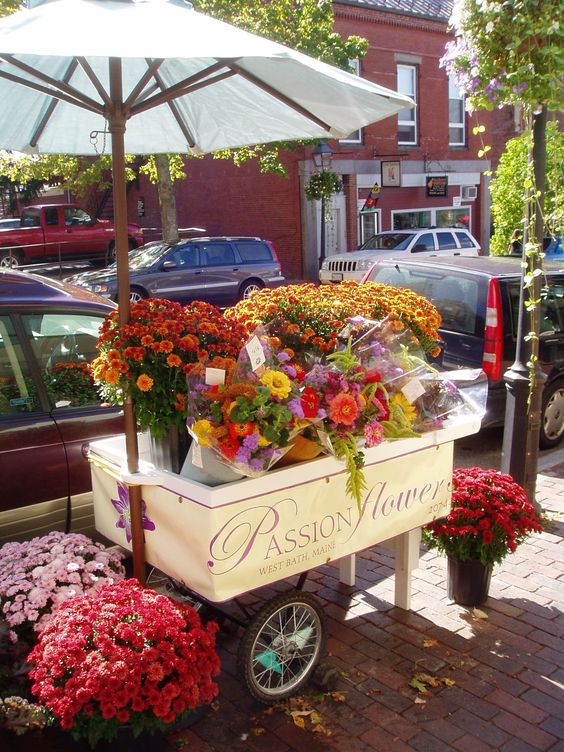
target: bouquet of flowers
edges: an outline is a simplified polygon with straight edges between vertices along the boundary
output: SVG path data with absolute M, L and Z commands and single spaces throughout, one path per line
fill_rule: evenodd
M 440 351 L 438 327 L 441 320 L 440 315 L 434 305 L 425 298 L 407 289 L 401 289 L 373 282 L 359 283 L 355 281 L 347 281 L 333 285 L 317 286 L 311 283 L 274 288 L 265 288 L 255 293 L 250 300 L 241 301 L 225 312 L 226 316 L 244 324 L 250 332 L 259 325 L 272 324 L 271 333 L 280 339 L 282 347 L 291 347 L 298 357 L 308 353 L 320 357 L 334 351 L 338 344 L 339 333 L 348 318 L 356 316 L 377 320 L 386 319 L 395 320 L 402 329 L 406 329 L 425 353 L 435 357 Z
M 238 360 L 214 359 L 197 379 L 195 370 L 188 380 L 188 429 L 200 446 L 212 448 L 217 458 L 244 475 L 254 477 L 264 473 L 285 454 L 295 436 L 325 415 L 320 409 L 318 395 L 312 387 L 302 387 L 304 369 L 292 360 L 293 352 L 287 349 L 277 352 L 270 338 L 259 329 L 241 350 Z
M 449 514 L 428 524 L 424 530 L 424 540 L 428 547 L 461 561 L 480 561 L 483 565 L 490 566 L 501 561 L 508 554 L 515 551 L 530 533 L 543 531 L 541 521 L 521 486 L 515 482 L 511 476 L 494 470 L 485 470 L 478 467 L 454 469 L 453 476 L 452 509 Z
M 48 625 L 53 617 L 53 611 L 63 600 L 97 590 L 105 583 L 114 583 L 125 576 L 121 553 L 111 550 L 81 534 L 53 532 L 24 542 L 9 542 L 0 547 L 0 603 L 2 615 L 9 627 L 9 637 L 15 643 L 20 638 L 29 639 Z
M 142 430 L 149 430 L 156 439 L 163 438 L 171 426 L 184 427 L 186 419 L 185 378 L 195 364 L 204 363 L 215 356 L 236 356 L 247 336 L 243 326 L 232 320 L 226 320 L 218 307 L 197 301 L 187 306 L 161 299 L 148 299 L 132 305 L 129 323 L 120 328 L 117 310 L 109 314 L 101 327 L 98 345 L 100 355 L 91 364 L 95 381 L 99 384 L 102 397 L 112 404 L 122 404 L 126 393 L 134 398 L 136 418 Z
M 203 626 L 197 613 L 192 607 L 140 586 L 136 580 L 124 580 L 115 584 L 106 584 L 97 592 L 73 598 L 61 605 L 28 657 L 33 694 L 49 709 L 62 728 L 70 730 L 75 739 L 85 738 L 92 747 L 101 739 L 113 740 L 122 724 L 129 724 L 136 736 L 143 731 L 163 730 L 185 711 L 210 703 L 219 691 L 212 677 L 218 674 L 220 666 L 215 647 L 216 625 L 212 622 Z

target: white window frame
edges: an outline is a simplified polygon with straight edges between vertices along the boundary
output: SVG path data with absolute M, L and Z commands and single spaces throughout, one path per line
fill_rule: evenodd
M 398 145 L 414 146 L 418 144 L 418 132 L 416 108 L 402 110 L 398 115 Z M 417 105 L 417 66 L 397 63 L 397 89 L 398 93 L 405 94 L 411 97 Z M 399 131 L 399 126 L 406 126 L 413 129 L 413 140 L 400 140 Z M 407 91 L 406 87 L 400 88 L 400 71 L 406 71 L 410 73 L 411 81 Z
M 460 91 L 453 78 L 449 76 L 448 81 L 448 96 L 449 128 L 448 141 L 450 146 L 466 146 L 466 130 L 465 99 L 464 94 Z M 450 121 L 450 103 L 452 99 L 462 103 L 462 117 L 461 121 Z M 451 130 L 455 129 L 460 135 L 459 139 L 455 141 L 451 139 Z
M 362 212 L 362 209 L 365 203 L 365 199 L 357 202 L 358 229 L 359 245 L 362 245 L 369 237 L 382 231 L 382 212 L 379 208 L 369 211 Z M 374 232 L 367 233 L 363 219 L 369 215 L 374 218 Z
M 463 205 L 459 207 L 456 207 L 452 206 L 429 207 L 429 206 L 415 208 L 413 207 L 405 208 L 391 211 L 391 229 L 394 229 L 394 219 L 395 215 L 410 212 L 416 213 L 419 212 L 430 212 L 431 221 L 430 222 L 430 226 L 437 230 L 441 230 L 443 226 L 438 227 L 436 211 L 462 211 L 469 216 L 469 221 L 467 227 L 458 229 L 467 229 L 473 234 L 472 228 L 473 224 L 473 214 L 471 206 Z M 425 229 L 427 228 L 421 227 L 420 229 Z
M 362 129 L 358 129 L 345 137 L 346 138 L 339 139 L 340 143 L 362 144 Z M 352 74 L 360 77 L 361 73 L 360 60 L 358 59 L 349 59 L 349 64 L 352 70 L 351 69 Z

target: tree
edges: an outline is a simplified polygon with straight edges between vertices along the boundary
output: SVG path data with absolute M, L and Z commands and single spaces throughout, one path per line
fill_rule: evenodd
M 519 135 L 508 142 L 490 186 L 491 198 L 491 212 L 494 228 L 494 233 L 490 242 L 491 255 L 504 255 L 508 253 L 511 237 L 516 228 L 523 228 L 523 198 L 525 191 L 527 168 L 527 157 L 530 150 L 530 132 Z M 564 222 L 564 182 L 562 174 L 562 166 L 564 162 L 564 133 L 559 132 L 557 122 L 548 122 L 547 130 L 546 186 L 544 200 L 545 233 L 562 234 Z
M 523 224 L 524 268 L 518 326 L 516 360 L 505 376 L 508 394 L 501 469 L 510 473 L 525 487 L 530 500 L 534 503 L 537 464 L 543 375 L 538 365 L 539 315 L 542 269 L 542 243 L 545 220 L 544 210 L 547 108 L 562 110 L 564 102 L 564 91 L 560 80 L 564 59 L 564 31 L 560 4 L 552 0 L 455 0 L 452 19 L 456 39 L 448 44 L 442 63 L 468 97 L 469 108 L 488 108 L 510 104 L 521 105 L 524 110 L 530 148 L 527 155 L 523 197 Z M 523 338 L 525 317 L 528 325 L 528 334 Z
M 364 57 L 368 47 L 368 41 L 355 35 L 344 39 L 333 31 L 334 19 L 331 0 L 218 0 L 197 0 L 194 4 L 199 11 L 249 31 L 272 39 L 305 53 L 347 69 L 350 60 Z M 102 189 L 108 186 L 109 175 L 106 171 L 109 161 L 105 156 L 93 161 L 69 156 L 45 156 L 17 160 L 0 158 L 0 175 L 10 174 L 11 179 L 23 184 L 32 177 L 47 182 L 55 175 L 61 178 L 65 186 L 78 195 L 82 195 L 88 186 L 94 185 Z M 173 181 L 186 177 L 185 166 L 179 155 L 169 155 L 168 160 L 161 155 L 150 159 L 138 168 L 158 187 L 164 239 L 171 243 L 179 237 L 174 203 Z M 285 142 L 218 152 L 216 158 L 232 159 L 236 165 L 253 158 L 257 159 L 261 172 L 274 172 L 284 176 L 285 170 L 278 156 L 281 150 L 295 148 L 296 143 Z M 20 4 L 17 0 L 0 0 L 0 16 L 16 11 Z M 132 169 L 128 175 L 129 180 L 136 177 Z

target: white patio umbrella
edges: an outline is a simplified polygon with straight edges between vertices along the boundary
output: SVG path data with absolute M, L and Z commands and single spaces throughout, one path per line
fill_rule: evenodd
M 129 296 L 125 153 L 206 153 L 224 148 L 302 138 L 340 138 L 363 126 L 414 106 L 411 99 L 272 42 L 198 13 L 184 0 L 29 0 L 30 7 L 0 21 L 0 148 L 32 153 L 58 153 L 95 155 L 111 148 L 119 294 L 120 323 L 125 324 L 129 317 Z M 138 471 L 138 454 L 133 405 L 128 398 L 124 407 L 129 472 Z

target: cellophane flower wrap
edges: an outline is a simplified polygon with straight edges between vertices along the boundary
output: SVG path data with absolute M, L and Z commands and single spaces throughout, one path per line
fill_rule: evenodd
M 246 476 L 257 477 L 265 473 L 286 453 L 295 436 L 323 418 L 325 413 L 321 410 L 317 393 L 311 386 L 303 385 L 304 368 L 294 361 L 294 352 L 287 348 L 279 351 L 278 340 L 273 340 L 263 328 L 258 328 L 240 352 L 237 361 L 220 359 L 211 362 L 207 368 L 194 369 L 188 380 L 187 404 L 188 408 L 188 430 L 201 447 L 211 448 L 218 460 Z
M 508 474 L 503 474 L 493 469 L 483 469 L 479 467 L 454 469 L 452 480 L 453 489 L 451 510 L 449 514 L 430 523 L 424 528 L 423 535 L 426 546 L 462 561 L 479 561 L 488 567 L 500 562 L 506 555 L 515 551 L 518 545 L 524 541 L 529 534 L 542 531 L 542 522 L 521 486 Z
M 115 550 L 109 549 L 81 534 L 53 532 L 24 542 L 9 542 L 0 547 L 0 605 L 3 619 L 7 622 L 10 638 L 14 643 L 21 639 L 30 640 L 50 623 L 57 606 L 67 599 L 99 590 L 104 583 L 114 583 L 124 578 L 125 572 L 122 562 L 123 556 Z
M 150 298 L 131 305 L 129 323 L 120 327 L 118 310 L 111 312 L 102 324 L 98 344 L 99 356 L 92 362 L 92 371 L 103 398 L 113 404 L 122 404 L 126 394 L 133 396 L 136 417 L 141 429 L 150 431 L 156 439 L 163 438 L 171 427 L 183 428 L 186 420 L 185 387 L 186 375 L 196 363 L 204 363 L 216 356 L 236 356 L 247 336 L 246 330 L 237 322 L 225 319 L 220 309 L 210 304 L 197 301 L 185 306 L 162 299 Z
M 49 709 L 62 728 L 70 730 L 75 739 L 85 738 L 93 747 L 100 739 L 114 739 L 121 724 L 130 724 L 134 732 L 162 730 L 184 712 L 212 702 L 219 691 L 213 677 L 219 673 L 220 666 L 215 647 L 216 624 L 211 622 L 204 626 L 193 608 L 142 586 L 135 580 L 125 580 L 113 585 L 105 585 L 96 593 L 75 598 L 62 604 L 51 622 L 43 631 L 37 644 L 28 657 L 33 694 Z

